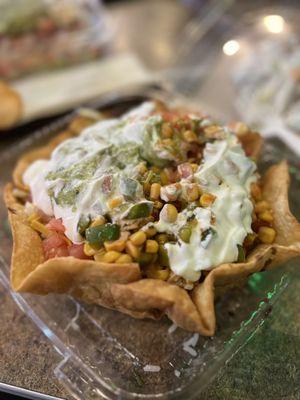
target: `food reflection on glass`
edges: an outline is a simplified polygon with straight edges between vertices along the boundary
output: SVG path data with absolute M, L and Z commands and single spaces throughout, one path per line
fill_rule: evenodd
M 251 52 L 239 60 L 234 70 L 233 80 L 238 89 L 238 93 L 236 105 L 249 123 L 262 125 L 266 124 L 268 118 L 270 121 L 279 116 L 285 125 L 300 134 L 300 53 L 298 40 L 292 36 L 289 37 L 276 40 L 272 39 L 266 39 L 256 43 L 255 52 Z M 260 62 L 256 62 L 259 58 Z
M 216 324 L 214 305 L 215 296 L 234 286 L 242 285 L 252 273 L 268 269 L 300 254 L 300 226 L 289 210 L 288 197 L 289 176 L 286 161 L 272 167 L 262 177 L 256 163 L 260 153 L 262 141 L 260 135 L 241 123 L 223 126 L 200 112 L 182 107 L 170 107 L 160 102 L 147 102 L 118 118 L 110 118 L 92 110 L 87 110 L 73 120 L 67 129 L 45 146 L 34 150 L 21 157 L 14 171 L 13 182 L 7 185 L 5 194 L 14 240 L 11 273 L 11 283 L 14 290 L 39 294 L 56 293 L 68 293 L 86 302 L 118 310 L 137 318 L 160 318 L 165 314 L 180 327 L 209 336 L 215 334 Z
M 68 66 L 83 61 L 94 59 L 102 53 L 103 47 L 103 39 L 105 35 L 99 4 L 93 0 L 66 1 L 56 0 L 20 0 L 16 1 L 2 0 L 0 4 L 0 78 L 5 79 L 13 79 L 33 72 Z

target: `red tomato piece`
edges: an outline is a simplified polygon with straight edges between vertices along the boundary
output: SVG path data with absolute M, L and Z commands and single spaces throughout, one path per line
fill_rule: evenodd
M 84 253 L 83 248 L 84 245 L 82 244 L 72 244 L 69 248 L 69 255 L 79 259 L 89 259 L 92 258 L 88 256 Z
M 45 226 L 49 229 L 53 231 L 60 232 L 64 233 L 65 232 L 65 228 L 63 224 L 62 225 L 62 220 L 61 218 L 57 219 L 53 218 L 48 222 L 49 223 Z
M 57 257 L 61 257 L 68 256 L 69 254 L 68 248 L 65 237 L 61 233 L 53 232 L 50 236 L 43 240 L 42 245 L 43 243 L 43 247 L 46 259 Z

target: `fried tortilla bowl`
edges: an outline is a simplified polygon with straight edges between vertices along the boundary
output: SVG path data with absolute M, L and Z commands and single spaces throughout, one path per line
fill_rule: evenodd
M 274 221 L 273 226 L 277 233 L 274 244 L 258 244 L 248 256 L 245 262 L 224 264 L 217 267 L 206 274 L 205 279 L 190 292 L 174 284 L 157 279 L 142 279 L 141 271 L 138 263 L 120 264 L 105 263 L 92 260 L 82 260 L 70 256 L 54 258 L 45 261 L 41 236 L 30 227 L 24 206 L 14 194 L 14 188 L 26 190 L 22 177 L 24 171 L 34 160 L 49 157 L 54 147 L 60 142 L 78 133 L 77 129 L 70 129 L 61 134 L 46 146 L 25 154 L 20 160 L 14 172 L 14 183 L 7 184 L 5 191 L 5 198 L 13 235 L 13 249 L 11 271 L 11 286 L 16 291 L 45 295 L 49 293 L 67 293 L 86 302 L 117 310 L 137 318 L 148 318 L 159 319 L 165 314 L 177 325 L 189 331 L 196 332 L 206 336 L 214 335 L 216 327 L 216 319 L 214 307 L 215 294 L 243 284 L 252 273 L 270 269 L 281 263 L 300 255 L 300 225 L 290 211 L 288 199 L 289 176 L 287 163 L 283 162 L 270 168 L 263 178 L 263 198 L 269 202 L 273 211 Z M 249 133 L 240 139 L 248 156 L 257 157 L 261 146 L 261 139 L 258 134 Z

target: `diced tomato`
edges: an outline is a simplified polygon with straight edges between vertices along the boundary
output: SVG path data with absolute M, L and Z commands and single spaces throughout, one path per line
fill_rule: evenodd
M 84 253 L 83 248 L 83 244 L 72 244 L 69 248 L 69 255 L 75 257 L 75 258 L 84 259 L 88 259 L 91 257 L 89 257 Z
M 179 165 L 178 166 L 178 172 L 180 176 L 180 177 L 185 179 L 191 176 L 193 176 L 193 171 L 192 167 L 190 163 L 184 163 Z
M 52 218 L 48 223 L 46 226 L 47 226 L 47 228 L 53 231 L 60 232 L 64 233 L 65 232 L 65 228 L 63 224 L 62 223 L 62 219 L 60 218 L 58 219 Z
M 61 257 L 68 256 L 69 254 L 68 247 L 67 245 L 66 240 L 63 234 L 55 232 L 53 232 L 50 236 L 43 240 L 43 247 L 46 259 L 57 257 Z

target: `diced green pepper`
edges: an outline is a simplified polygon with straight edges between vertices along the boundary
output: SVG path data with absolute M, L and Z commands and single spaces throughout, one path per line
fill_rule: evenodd
M 148 217 L 151 213 L 153 205 L 150 203 L 140 203 L 138 204 L 137 204 L 132 207 L 131 208 L 125 218 L 126 219 L 135 219 Z
M 97 226 L 89 228 L 86 231 L 86 238 L 89 243 L 92 244 L 102 243 L 106 241 L 117 240 L 120 236 L 120 226 L 116 224 L 107 223 L 107 224 Z
M 163 245 L 159 245 L 158 258 L 158 259 L 160 266 L 164 267 L 168 267 L 170 266 L 169 261 L 169 259 L 167 251 Z
M 240 263 L 245 262 L 246 258 L 245 253 L 243 246 L 239 245 L 237 245 L 238 249 L 238 257 L 237 262 Z

